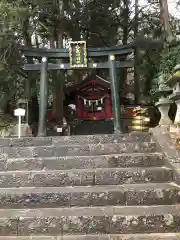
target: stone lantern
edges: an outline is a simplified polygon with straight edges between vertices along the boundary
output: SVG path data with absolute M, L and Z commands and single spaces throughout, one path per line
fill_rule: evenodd
M 170 94 L 169 99 L 175 102 L 177 106 L 177 110 L 174 122 L 175 125 L 180 126 L 180 65 L 178 65 L 174 68 L 172 77 L 167 81 L 167 84 L 171 87 L 173 91 L 171 95 Z
M 169 114 L 170 107 L 173 102 L 173 101 L 168 98 L 168 95 L 172 93 L 172 89 L 166 85 L 161 83 L 159 86 L 159 89 L 154 93 L 159 97 L 159 101 L 154 105 L 157 107 L 161 114 L 161 118 L 159 122 L 159 126 L 170 126 L 172 123 L 171 119 L 170 119 L 168 114 Z

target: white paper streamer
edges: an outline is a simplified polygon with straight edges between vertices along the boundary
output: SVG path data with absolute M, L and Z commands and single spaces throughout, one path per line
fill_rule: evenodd
M 91 106 L 92 103 L 96 103 L 96 105 L 98 105 L 100 100 L 101 104 L 103 104 L 103 101 L 105 97 L 101 98 L 102 99 L 90 100 L 84 99 L 83 97 L 79 96 L 82 100 L 83 98 L 84 104 L 85 105 L 86 105 L 88 101 L 88 105 Z

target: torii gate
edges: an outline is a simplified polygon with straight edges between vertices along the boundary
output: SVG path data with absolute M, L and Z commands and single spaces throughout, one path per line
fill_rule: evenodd
M 78 41 L 74 42 L 70 42 L 70 46 L 69 49 L 56 49 L 40 48 L 42 49 L 33 48 L 29 49 L 25 48 L 22 49 L 24 56 L 27 57 L 41 58 L 41 64 L 25 64 L 23 69 L 27 71 L 40 71 L 40 96 L 39 119 L 38 136 L 42 137 L 46 136 L 46 121 L 47 101 L 48 97 L 47 95 L 48 85 L 47 74 L 48 70 L 57 70 L 80 69 L 109 69 L 110 75 L 111 91 L 113 112 L 114 124 L 114 132 L 121 132 L 120 113 L 120 103 L 117 82 L 117 74 L 116 72 L 117 68 L 128 68 L 134 66 L 134 61 L 130 60 L 123 61 L 121 62 L 118 58 L 132 54 L 134 50 L 132 45 L 123 45 L 114 47 L 104 48 L 86 48 L 86 41 Z M 96 62 L 89 62 L 89 58 L 93 59 L 98 57 L 102 58 L 106 57 L 106 61 Z M 62 59 L 62 64 L 56 64 L 48 63 L 49 59 Z M 69 63 L 66 63 L 68 59 Z

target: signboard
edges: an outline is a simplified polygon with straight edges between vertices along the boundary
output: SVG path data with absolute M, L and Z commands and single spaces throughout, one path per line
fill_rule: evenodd
M 87 52 L 86 41 L 77 41 L 73 42 L 70 42 L 69 47 L 70 66 L 70 68 L 87 68 Z
M 26 113 L 25 109 L 19 108 L 14 110 L 14 115 L 19 117 L 19 116 L 23 117 L 21 116 L 25 116 L 25 111 Z

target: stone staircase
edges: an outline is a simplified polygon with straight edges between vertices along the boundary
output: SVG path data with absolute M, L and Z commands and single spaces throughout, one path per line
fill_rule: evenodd
M 180 187 L 173 180 L 173 171 L 166 166 L 164 156 L 159 150 L 156 143 L 151 141 L 149 133 L 134 133 L 129 135 L 79 136 L 52 138 L 0 139 L 0 240 L 145 240 L 163 240 L 167 239 L 174 240 L 180 239 Z

